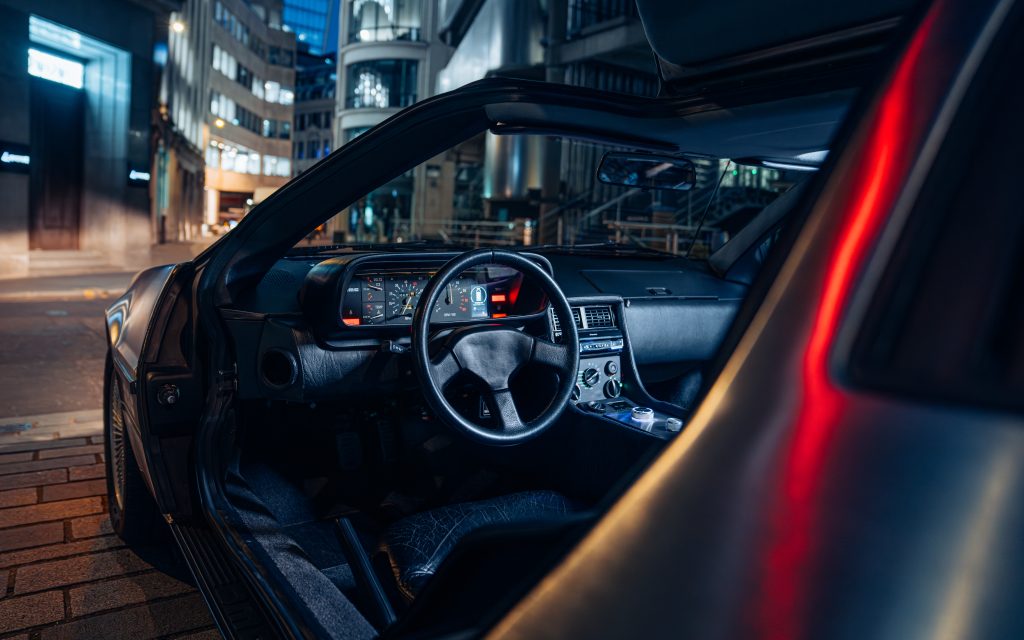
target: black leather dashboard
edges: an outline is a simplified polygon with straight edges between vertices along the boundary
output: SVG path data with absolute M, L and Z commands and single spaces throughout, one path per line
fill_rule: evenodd
M 329 257 L 295 256 L 281 259 L 243 303 L 243 307 L 225 312 L 236 341 L 240 367 L 239 378 L 242 396 L 306 400 L 347 392 L 358 393 L 374 389 L 386 390 L 388 378 L 398 384 L 402 374 L 389 356 L 402 354 L 408 338 L 404 333 L 364 331 L 326 335 L 310 320 L 318 312 L 307 307 L 314 303 L 335 305 L 329 313 L 336 314 L 336 302 L 299 294 L 310 272 Z M 682 258 L 585 254 L 538 250 L 541 259 L 549 262 L 555 279 L 570 300 L 600 297 L 624 300 L 624 325 L 642 378 L 647 370 L 664 379 L 666 369 L 675 372 L 694 369 L 714 357 L 734 318 L 746 291 L 746 286 L 721 279 L 699 262 Z M 267 355 L 272 350 L 271 361 L 298 369 L 291 375 L 285 375 L 269 385 L 263 369 L 270 366 Z M 390 254 L 415 263 L 416 254 L 404 251 Z M 439 253 L 422 254 L 425 262 L 436 263 Z M 353 259 L 373 253 L 353 254 Z

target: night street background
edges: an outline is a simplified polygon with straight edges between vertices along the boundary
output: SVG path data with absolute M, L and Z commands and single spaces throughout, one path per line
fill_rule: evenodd
M 113 532 L 108 519 L 101 406 L 105 350 L 104 310 L 128 285 L 134 273 L 72 263 L 62 270 L 57 266 L 31 278 L 0 279 L 0 585 L 0 638 L 173 638 L 211 640 L 219 637 L 204 603 L 193 587 L 188 570 L 178 558 L 168 532 L 156 531 L 150 547 L 129 549 Z

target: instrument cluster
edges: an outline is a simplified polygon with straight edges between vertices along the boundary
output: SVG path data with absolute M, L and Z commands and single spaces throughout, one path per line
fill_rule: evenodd
M 545 304 L 539 289 L 525 282 L 522 274 L 514 269 L 499 265 L 484 265 L 465 272 L 447 286 L 434 306 L 431 321 L 435 323 L 456 323 L 506 318 L 511 316 L 530 315 L 543 312 Z M 422 294 L 437 269 L 409 268 L 380 269 L 369 267 L 358 271 L 349 279 L 340 304 L 341 323 L 347 327 L 410 325 Z

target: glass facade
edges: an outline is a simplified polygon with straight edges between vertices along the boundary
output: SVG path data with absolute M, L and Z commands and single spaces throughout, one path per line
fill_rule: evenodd
M 261 154 L 241 146 L 226 143 L 214 140 L 210 144 L 206 151 L 206 164 L 208 168 L 253 175 L 261 175 L 289 177 L 291 170 L 291 162 L 289 158 L 268 155 L 262 156 L 262 167 L 261 163 Z
M 347 70 L 346 108 L 374 108 L 407 107 L 417 100 L 417 60 L 374 60 L 350 64 Z
M 423 7 L 423 0 L 348 0 L 349 23 L 348 43 L 404 40 L 408 41 L 419 41 L 423 39 L 421 30 Z
M 248 27 L 218 0 L 214 6 L 214 21 L 236 40 L 246 46 L 258 56 L 271 64 L 288 67 L 292 67 L 294 63 L 294 56 L 293 51 L 276 47 L 269 47 L 258 38 L 252 35 Z M 250 5 L 258 15 L 263 13 L 262 8 L 257 5 Z M 266 21 L 271 28 L 280 28 L 271 20 Z M 259 16 L 265 20 L 267 16 Z
M 300 47 L 308 47 L 309 53 L 316 55 L 335 50 L 336 43 L 331 41 L 330 33 L 330 27 L 337 19 L 338 12 L 337 8 L 339 0 L 285 0 L 283 16 L 286 27 L 296 34 L 296 39 Z
M 344 143 L 348 143 L 364 133 L 370 129 L 370 127 L 352 127 L 350 128 L 346 128 L 343 133 L 344 137 Z

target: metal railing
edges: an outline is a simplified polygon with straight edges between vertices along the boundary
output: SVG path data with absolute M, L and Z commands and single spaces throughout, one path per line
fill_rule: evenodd
M 507 222 L 484 220 L 458 220 L 451 219 L 442 221 L 438 233 L 444 241 L 452 243 L 476 248 L 483 246 L 508 246 L 529 245 L 535 242 L 534 235 L 535 227 L 532 220 L 519 219 Z
M 638 15 L 634 0 L 570 0 L 568 11 L 567 35 L 570 39 L 576 36 L 589 27 L 620 18 Z

